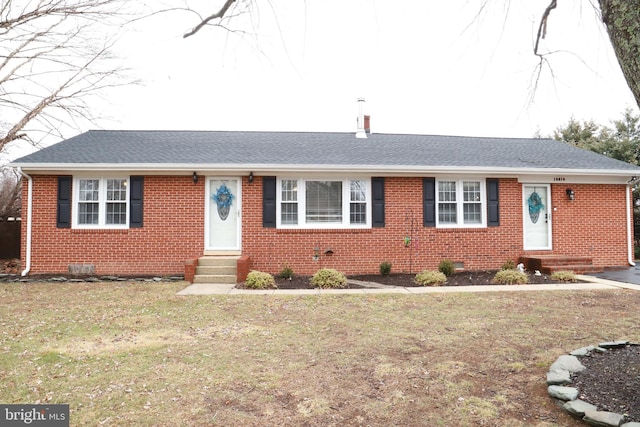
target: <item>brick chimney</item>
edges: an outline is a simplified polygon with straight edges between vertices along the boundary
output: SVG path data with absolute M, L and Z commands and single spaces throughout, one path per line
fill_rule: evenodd
M 358 105 L 358 109 L 357 126 L 356 135 L 355 133 L 356 138 L 367 138 L 367 134 L 365 126 L 366 126 L 365 117 L 368 117 L 363 115 L 363 106 L 365 102 L 365 98 L 357 98 Z
M 370 115 L 364 115 L 364 129 L 366 134 L 370 134 L 371 133 L 370 124 Z

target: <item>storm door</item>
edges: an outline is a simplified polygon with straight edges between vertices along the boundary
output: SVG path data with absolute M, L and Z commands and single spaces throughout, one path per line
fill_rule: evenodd
M 524 228 L 524 250 L 547 250 L 551 249 L 551 238 L 552 222 L 550 194 L 550 186 L 546 184 L 538 185 L 525 185 L 523 188 L 523 206 Z
M 241 187 L 239 178 L 216 178 L 207 179 L 207 197 L 205 213 L 206 220 L 205 229 L 206 236 L 205 241 L 205 246 L 207 250 L 240 250 L 241 222 Z

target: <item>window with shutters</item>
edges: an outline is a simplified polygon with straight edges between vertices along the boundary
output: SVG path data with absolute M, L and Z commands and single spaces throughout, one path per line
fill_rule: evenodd
M 279 228 L 362 228 L 371 227 L 371 210 L 370 179 L 347 179 L 291 178 L 282 178 L 277 180 L 277 210 L 276 214 Z
M 485 188 L 484 180 L 462 179 L 438 179 L 436 185 L 436 218 L 438 227 L 486 227 Z
M 128 228 L 129 194 L 128 178 L 118 177 L 74 177 L 74 185 L 73 224 L 74 228 Z

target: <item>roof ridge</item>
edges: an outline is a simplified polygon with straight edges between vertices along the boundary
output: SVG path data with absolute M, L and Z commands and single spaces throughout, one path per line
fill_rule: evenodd
M 208 133 L 234 133 L 238 134 L 243 133 L 255 134 L 259 133 L 270 134 L 335 134 L 346 135 L 355 134 L 355 132 L 343 131 L 298 131 L 288 130 L 284 131 L 262 130 L 222 130 L 182 129 L 89 129 L 86 133 L 102 132 L 111 133 Z M 544 141 L 558 141 L 552 138 L 495 136 L 457 135 L 433 134 L 377 132 L 368 134 L 368 136 L 373 136 L 377 135 L 386 136 L 413 136 L 418 137 L 451 138 L 460 139 L 458 138 L 493 140 L 503 140 Z

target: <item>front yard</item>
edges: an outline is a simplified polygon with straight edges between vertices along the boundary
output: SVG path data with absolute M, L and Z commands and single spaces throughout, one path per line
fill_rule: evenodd
M 562 353 L 590 344 L 613 339 L 640 340 L 640 292 L 626 290 L 481 293 L 469 294 L 294 296 L 174 296 L 187 283 L 64 283 L 0 284 L 0 403 L 69 403 L 72 425 L 301 426 L 415 425 L 432 426 L 583 426 L 553 404 L 546 391 L 545 376 L 550 364 Z

